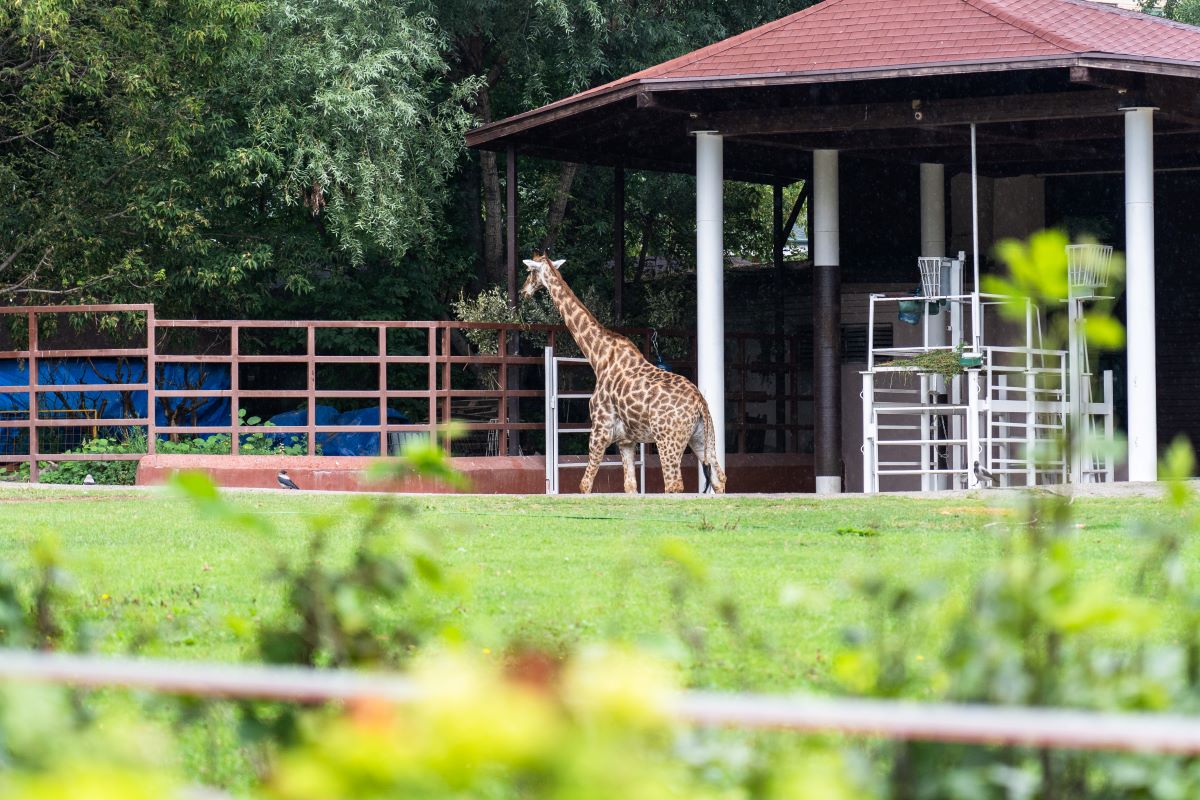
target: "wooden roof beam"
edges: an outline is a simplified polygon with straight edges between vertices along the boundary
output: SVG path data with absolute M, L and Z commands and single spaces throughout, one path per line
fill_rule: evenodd
M 1129 102 L 1114 90 L 1101 89 L 1058 93 L 924 101 L 916 100 L 906 103 L 885 103 L 789 109 L 764 109 L 704 114 L 691 122 L 690 130 L 716 130 L 728 136 L 763 134 L 773 135 L 901 128 L 918 128 L 998 122 L 1009 122 L 1100 117 L 1120 114 L 1120 106 Z
M 1125 100 L 1124 105 L 1130 106 L 1143 104 L 1157 107 L 1162 115 L 1191 127 L 1200 127 L 1200 101 L 1193 82 L 1182 83 L 1178 80 L 1170 77 L 1108 70 L 1086 66 L 1072 66 L 1069 71 L 1070 83 L 1116 90 Z

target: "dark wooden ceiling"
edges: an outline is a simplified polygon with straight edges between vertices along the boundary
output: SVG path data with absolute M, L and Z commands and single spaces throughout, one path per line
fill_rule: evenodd
M 1123 107 L 1156 106 L 1156 167 L 1160 169 L 1200 169 L 1200 67 L 1078 60 L 1014 65 L 1011 69 L 911 74 L 903 70 L 856 79 L 843 74 L 828 80 L 743 79 L 739 81 L 647 82 L 512 118 L 472 132 L 467 139 L 470 146 L 575 162 L 684 173 L 694 171 L 694 135 L 696 130 L 716 130 L 725 135 L 725 172 L 730 179 L 783 184 L 806 177 L 813 149 L 832 148 L 856 157 L 901 163 L 939 162 L 956 171 L 970 167 L 970 122 L 977 125 L 979 171 L 986 175 L 1120 171 L 1124 156 Z

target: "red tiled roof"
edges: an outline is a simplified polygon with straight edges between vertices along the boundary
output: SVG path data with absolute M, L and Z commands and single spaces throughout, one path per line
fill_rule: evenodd
M 608 87 L 626 84 L 639 79 L 685 79 L 800 73 L 1095 53 L 1200 62 L 1200 29 L 1155 17 L 1080 0 L 827 0 L 802 11 L 613 82 Z

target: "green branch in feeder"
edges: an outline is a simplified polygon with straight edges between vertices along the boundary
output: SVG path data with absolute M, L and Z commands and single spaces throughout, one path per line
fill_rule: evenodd
M 881 365 L 908 370 L 915 372 L 939 374 L 948 380 L 962 374 L 964 370 L 962 359 L 965 344 L 961 342 L 951 350 L 934 350 L 926 352 L 907 358 L 896 359 Z

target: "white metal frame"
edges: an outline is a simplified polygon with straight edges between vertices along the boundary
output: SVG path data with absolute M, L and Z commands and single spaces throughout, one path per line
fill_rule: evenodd
M 563 363 L 587 365 L 587 358 L 555 356 L 553 347 L 547 346 L 545 350 L 545 447 L 546 493 L 551 495 L 560 494 L 560 470 L 565 469 L 586 469 L 587 461 L 562 461 L 560 457 L 560 437 L 565 434 L 571 435 L 586 434 L 590 435 L 591 427 L 562 427 L 559 418 L 560 400 L 575 399 L 591 399 L 592 393 L 564 393 L 559 391 L 559 365 Z M 641 443 L 635 464 L 639 469 L 639 494 L 646 494 L 646 445 Z M 624 466 L 620 460 L 613 461 L 606 458 L 600 464 L 600 468 Z
M 1025 341 L 1022 346 L 987 345 L 986 332 L 963 331 L 963 307 L 979 308 L 977 318 L 982 329 L 986 308 L 1006 301 L 1001 296 L 961 292 L 933 298 L 876 294 L 870 296 L 868 335 L 868 368 L 863 373 L 863 491 L 879 492 L 881 477 L 918 476 L 920 489 L 953 488 L 972 488 L 981 484 L 973 469 L 976 461 L 993 476 L 996 486 L 1111 481 L 1115 478 L 1111 451 L 1098 456 L 1083 448 L 1048 461 L 1042 448 L 1046 442 L 1064 440 L 1069 424 L 1088 435 L 1102 431 L 1111 441 L 1114 426 L 1112 373 L 1103 373 L 1100 401 L 1093 401 L 1091 375 L 1075 381 L 1070 351 L 1041 348 L 1041 312 L 1030 302 L 1026 302 Z M 930 319 L 922 307 L 922 342 L 921 346 L 876 348 L 873 335 L 878 309 L 914 299 L 920 302 L 945 301 L 950 305 L 952 344 L 931 344 Z M 949 382 L 947 403 L 939 403 L 939 380 L 906 368 L 877 364 L 877 357 L 893 358 L 952 349 L 960 342 L 977 341 L 982 364 Z M 961 287 L 962 258 L 950 262 L 950 287 Z M 917 385 L 895 385 L 896 373 L 911 377 Z M 1086 443 L 1086 435 L 1075 438 Z

